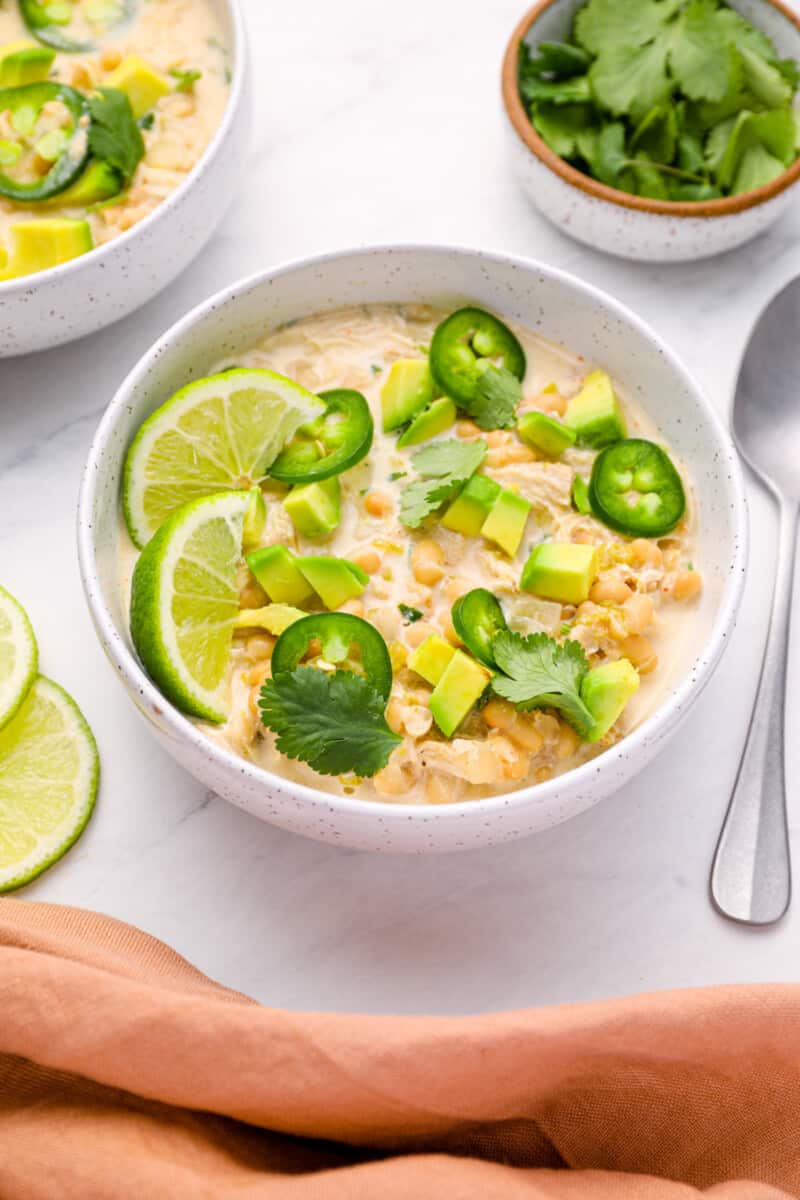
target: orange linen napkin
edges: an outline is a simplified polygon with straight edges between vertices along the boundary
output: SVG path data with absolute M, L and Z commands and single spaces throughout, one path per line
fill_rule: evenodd
M 270 1010 L 212 983 L 166 946 L 100 914 L 5 899 L 0 902 L 0 1198 L 6 1200 L 379 1200 L 688 1200 L 701 1194 L 717 1200 L 772 1200 L 800 1194 L 800 987 L 720 988 L 473 1018 L 443 1019 L 317 1015 Z

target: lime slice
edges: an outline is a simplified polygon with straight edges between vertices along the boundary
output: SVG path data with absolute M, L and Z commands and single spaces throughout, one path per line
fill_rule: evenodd
M 244 520 L 251 501 L 250 492 L 227 492 L 193 501 L 172 515 L 145 547 L 134 569 L 131 602 L 131 635 L 146 670 L 165 696 L 185 713 L 217 723 L 227 720 L 230 645 L 239 608 L 237 569 L 240 560 Z
M 272 371 L 235 369 L 195 382 L 183 388 L 149 417 L 140 428 L 128 452 L 123 477 L 123 505 L 130 536 L 140 550 L 173 512 L 191 500 L 226 490 L 242 490 L 262 481 L 274 460 L 299 427 L 325 412 L 324 402 L 294 382 Z
M 32 628 L 25 612 L 16 600 L 0 586 L 0 730 L 8 723 L 19 709 L 36 675 L 38 660 L 37 645 Z
M 62 688 L 40 675 L 34 682 L 13 720 L 0 733 L 0 893 L 11 891 L 31 881 L 66 853 L 84 830 L 94 806 L 99 778 L 99 761 L 94 738 L 78 707 Z

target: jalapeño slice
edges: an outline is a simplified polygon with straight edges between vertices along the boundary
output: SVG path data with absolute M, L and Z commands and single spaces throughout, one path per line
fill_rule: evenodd
M 360 392 L 349 389 L 337 389 L 321 393 L 320 397 L 327 405 L 327 411 L 310 424 L 303 426 L 273 464 L 269 474 L 280 482 L 295 484 L 318 482 L 339 474 L 357 464 L 368 454 L 373 441 L 374 425 L 367 401 Z
M 623 439 L 601 451 L 594 463 L 589 489 L 589 498 L 594 514 L 611 529 L 630 537 L 659 538 L 671 532 L 683 517 L 686 507 L 685 493 L 679 474 L 668 455 L 658 445 L 643 439 Z
M 38 41 L 58 51 L 65 53 L 87 53 L 98 48 L 93 40 L 76 40 L 64 30 L 72 23 L 72 3 L 46 2 L 39 0 L 19 0 L 19 7 L 24 22 L 28 29 Z M 137 0 L 108 0 L 107 14 L 102 23 L 104 31 L 117 28 L 135 15 Z
M 526 369 L 526 358 L 522 346 L 512 331 L 495 316 L 478 308 L 467 307 L 457 311 L 440 323 L 433 336 L 430 351 L 430 364 L 432 373 L 440 391 L 468 411 L 478 395 L 483 375 L 490 369 L 503 370 L 519 381 L 523 379 Z
M 452 621 L 456 632 L 470 652 L 486 666 L 495 669 L 496 665 L 491 647 L 493 638 L 499 633 L 507 630 L 507 624 L 500 603 L 494 595 L 486 589 L 479 588 L 471 591 L 459 599 L 452 608 Z
M 357 648 L 365 677 L 387 703 L 392 689 L 392 666 L 386 643 L 377 629 L 367 621 L 350 614 L 337 612 L 333 613 L 312 614 L 296 621 L 277 639 L 271 661 L 272 676 L 290 672 L 301 663 L 313 641 L 318 640 L 321 644 L 323 655 L 328 661 L 339 665 L 347 659 L 353 647 Z
M 45 175 L 32 181 L 17 179 L 0 170 L 0 195 L 20 202 L 34 202 L 47 200 L 66 190 L 83 172 L 89 157 L 88 129 L 90 121 L 87 101 L 78 91 L 66 85 L 47 81 L 0 89 L 0 111 L 9 111 L 12 126 L 19 135 L 20 158 L 25 146 L 36 149 L 41 156 L 52 160 L 52 165 Z M 60 102 L 70 115 L 71 123 L 68 129 L 46 131 L 36 141 L 36 125 L 44 106 L 52 102 Z

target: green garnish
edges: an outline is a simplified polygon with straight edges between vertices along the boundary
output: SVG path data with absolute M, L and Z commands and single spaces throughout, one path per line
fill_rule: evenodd
M 365 678 L 345 670 L 328 673 L 309 666 L 299 666 L 268 681 L 262 689 L 259 701 L 262 723 L 277 734 L 276 746 L 279 752 L 290 758 L 304 761 L 320 774 L 333 776 L 353 773 L 362 778 L 371 777 L 385 767 L 392 752 L 403 740 L 389 728 L 384 715 L 385 700 Z
M 188 92 L 194 89 L 194 84 L 202 77 L 202 71 L 190 69 L 186 70 L 172 69 L 167 73 L 176 81 L 174 92 Z
M 383 368 L 381 365 L 373 363 L 370 368 L 373 375 L 377 375 L 383 372 Z
M 433 443 L 416 452 L 411 459 L 413 466 L 423 478 L 406 486 L 401 492 L 400 521 L 409 528 L 417 528 L 461 487 L 480 467 L 489 448 L 483 439 L 470 443 L 449 439 Z
M 388 477 L 389 482 L 394 482 L 401 478 L 405 478 L 408 472 L 400 470 L 392 472 Z
M 500 673 L 492 677 L 491 685 L 495 693 L 523 710 L 549 708 L 557 710 L 579 735 L 585 738 L 593 727 L 593 717 L 581 698 L 580 688 L 589 668 L 584 650 L 577 641 L 568 641 L 562 645 L 543 632 L 525 637 L 511 632 L 500 632 L 492 639 L 492 653 Z
M 505 429 L 513 426 L 517 407 L 522 397 L 521 385 L 516 376 L 503 367 L 489 366 L 477 382 L 476 393 L 471 405 L 469 414 L 473 421 L 483 430 Z
M 424 615 L 422 611 L 400 602 L 398 608 L 406 624 L 412 624 L 422 619 Z
M 591 0 L 577 13 L 570 42 L 541 44 L 535 53 L 525 42 L 520 45 L 519 90 L 536 130 L 556 154 L 603 183 L 630 193 L 663 200 L 705 200 L 743 193 L 768 183 L 794 162 L 799 150 L 792 103 L 800 78 L 800 66 L 792 60 L 780 59 L 770 39 L 721 0 Z
M 102 88 L 91 94 L 87 100 L 91 118 L 88 138 L 90 152 L 98 159 L 105 161 L 120 171 L 126 182 L 131 178 L 145 152 L 145 148 L 140 129 L 134 117 L 130 102 L 126 94 L 114 88 Z
M 143 115 L 138 122 L 140 129 L 147 131 L 152 130 L 155 122 L 155 114 L 151 111 Z

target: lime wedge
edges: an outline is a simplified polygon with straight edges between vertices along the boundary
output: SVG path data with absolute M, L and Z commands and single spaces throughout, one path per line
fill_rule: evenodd
M 38 656 L 36 640 L 27 615 L 17 601 L 0 586 L 0 730 L 8 723 L 18 710 L 28 692 L 37 672 Z
M 146 545 L 133 572 L 131 604 L 131 635 L 146 670 L 165 696 L 185 713 L 217 723 L 227 720 L 230 645 L 239 608 L 237 569 L 240 560 L 244 519 L 251 502 L 250 492 L 227 492 L 193 501 L 174 513 Z
M 37 677 L 15 716 L 0 733 L 0 893 L 11 891 L 31 881 L 66 853 L 84 830 L 94 806 L 99 778 L 99 761 L 94 738 L 77 705 L 61 687 L 41 676 Z
M 137 548 L 142 548 L 172 513 L 191 500 L 228 490 L 242 490 L 262 481 L 276 457 L 299 428 L 325 412 L 325 402 L 284 376 L 265 370 L 234 369 L 187 385 L 151 415 L 140 428 L 128 452 L 123 476 L 123 507 L 130 535 Z

